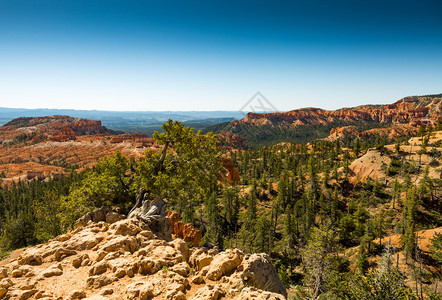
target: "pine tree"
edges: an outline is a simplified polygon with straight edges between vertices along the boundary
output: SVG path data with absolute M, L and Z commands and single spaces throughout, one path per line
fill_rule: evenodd
M 393 201 L 392 208 L 395 209 L 395 203 L 398 202 L 399 202 L 400 196 L 401 185 L 399 183 L 396 177 L 393 186 Z
M 295 238 L 297 235 L 296 228 L 294 220 L 293 213 L 291 205 L 288 205 L 286 208 L 284 218 L 284 233 L 285 237 L 287 240 L 287 246 L 290 250 L 294 247 L 295 243 Z
M 415 253 L 417 245 L 416 246 L 415 227 L 416 226 L 415 222 L 417 206 L 416 188 L 413 186 L 408 192 L 402 218 L 403 218 L 404 222 L 404 233 L 402 239 L 407 257 L 413 257 Z
M 237 225 L 239 214 L 240 205 L 239 201 L 239 197 L 237 189 L 233 187 L 227 187 L 223 189 L 222 200 L 223 207 L 222 214 L 224 218 L 229 224 L 229 229 L 231 233 L 237 231 Z
M 366 252 L 365 246 L 362 242 L 361 245 L 359 247 L 357 258 L 357 263 L 358 271 L 363 275 L 365 275 L 368 270 L 369 266 L 369 263 L 368 258 Z
M 221 224 L 221 220 L 220 211 L 216 195 L 216 192 L 213 192 L 207 197 L 205 205 L 205 210 L 207 217 L 207 227 L 208 231 L 206 235 L 209 240 L 217 245 L 219 249 L 223 249 L 223 241 Z
M 355 153 L 355 158 L 358 158 L 361 150 L 361 147 L 359 138 L 357 138 L 354 145 L 353 149 L 354 155 Z
M 304 284 L 312 290 L 311 297 L 313 299 L 318 299 L 319 295 L 328 291 L 329 284 L 332 280 L 335 270 L 339 268 L 338 251 L 338 243 L 335 232 L 323 225 L 321 228 L 313 228 L 307 244 L 301 251 L 303 265 L 305 272 Z
M 261 214 L 259 218 L 257 219 L 255 227 L 255 249 L 253 249 L 257 252 L 269 252 L 270 248 L 271 223 L 269 219 L 265 214 Z

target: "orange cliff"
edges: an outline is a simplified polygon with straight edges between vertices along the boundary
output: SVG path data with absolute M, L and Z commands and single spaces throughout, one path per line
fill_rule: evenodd
M 7 185 L 14 181 L 36 178 L 48 177 L 54 173 L 69 173 L 72 167 L 80 171 L 94 165 L 104 156 L 112 156 L 117 150 L 129 158 L 141 158 L 147 148 L 157 152 L 159 146 L 155 144 L 152 138 L 142 134 L 126 134 L 116 135 L 110 130 L 105 127 L 98 121 L 61 116 L 49 116 L 47 117 L 25 118 L 17 118 L 0 127 L 0 174 L 4 177 L 0 179 L 0 185 Z M 32 176 L 33 172 L 39 172 L 40 176 Z M 119 138 L 119 144 L 112 141 Z
M 10 140 L 20 136 L 27 140 L 40 141 L 46 139 L 52 141 L 64 141 L 75 140 L 77 136 L 86 135 L 109 134 L 113 132 L 102 125 L 100 121 L 90 120 L 86 119 L 74 118 L 67 116 L 48 116 L 46 117 L 40 117 L 30 118 L 24 117 L 15 119 L 0 127 L 0 134 L 1 140 Z
M 335 123 L 359 124 L 379 122 L 384 123 L 390 122 L 396 124 L 404 124 L 417 125 L 422 124 L 435 123 L 439 118 L 442 106 L 442 97 L 407 97 L 389 105 L 366 105 L 353 108 L 345 108 L 333 111 L 330 111 L 317 108 L 305 108 L 279 113 L 248 113 L 245 118 L 232 122 L 233 127 L 240 124 L 265 125 L 280 124 L 289 126 L 308 125 L 327 125 Z

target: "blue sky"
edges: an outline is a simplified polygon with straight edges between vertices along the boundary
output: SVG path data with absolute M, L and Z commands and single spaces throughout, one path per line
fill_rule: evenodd
M 0 0 L 0 107 L 96 109 L 109 110 L 238 110 L 258 91 L 262 92 L 275 107 L 282 111 L 309 106 L 331 109 L 371 103 L 390 103 L 405 96 L 436 93 L 442 93 L 442 3 L 438 1 L 343 1 L 277 1 L 193 1 L 58 0 Z

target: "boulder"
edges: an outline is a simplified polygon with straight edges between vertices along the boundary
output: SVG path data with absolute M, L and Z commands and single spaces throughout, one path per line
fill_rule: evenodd
M 49 299 L 53 300 L 54 298 L 52 294 L 52 293 L 45 291 L 40 290 L 34 295 L 34 299 L 45 299 L 49 300 Z
M 101 221 L 105 222 L 106 221 L 106 217 L 108 213 L 112 212 L 113 211 L 109 208 L 102 208 L 95 210 L 86 214 L 76 221 L 75 226 L 75 228 L 83 227 L 87 225 L 90 221 L 96 223 Z
M 73 300 L 82 299 L 86 298 L 86 293 L 84 291 L 80 290 L 75 290 L 71 292 L 66 299 L 67 300 Z
M 0 270 L 0 279 L 2 279 L 8 277 L 8 269 L 3 267 L 1 267 Z
M 244 258 L 244 259 L 241 265 L 243 271 L 241 276 L 244 281 L 247 285 L 252 286 L 259 289 L 268 291 L 280 294 L 285 297 L 287 296 L 287 292 L 271 262 L 269 256 L 266 254 L 262 253 L 260 254 L 252 254 Z
M 99 250 L 97 253 L 97 256 L 95 260 L 96 262 L 100 262 L 108 253 L 108 252 L 103 250 Z
M 189 259 L 190 264 L 194 269 L 198 271 L 203 269 L 204 267 L 209 265 L 213 259 L 212 255 L 207 254 L 207 249 L 203 248 L 197 248 L 197 249 L 193 251 Z
M 184 258 L 180 251 L 173 247 L 168 243 L 164 241 L 156 240 L 151 240 L 146 247 L 142 248 L 133 255 L 140 257 L 140 262 L 145 261 L 149 261 L 153 262 L 153 266 L 150 273 L 154 273 L 164 267 L 170 267 L 176 264 L 183 262 Z
M 131 300 L 146 300 L 152 298 L 154 295 L 153 291 L 153 287 L 151 283 L 140 281 L 142 282 L 136 282 L 132 284 L 127 287 L 127 291 L 128 299 Z
M 101 242 L 104 238 L 105 234 L 100 233 L 108 228 L 105 226 L 94 223 L 75 234 L 67 241 L 62 244 L 65 249 L 77 251 L 88 250 L 93 248 Z
M 170 292 L 166 293 L 166 299 L 169 300 L 185 300 L 187 299 L 185 294 L 181 291 L 176 291 L 178 292 L 172 291 L 168 291 Z
M 25 300 L 26 300 L 30 299 L 33 295 L 37 293 L 39 291 L 36 289 L 31 289 L 29 290 L 16 290 L 12 292 L 10 296 L 11 296 L 10 299 Z
M 194 284 L 200 284 L 204 282 L 204 277 L 200 274 L 195 275 L 193 278 L 192 276 L 191 282 Z
M 56 264 L 58 265 L 53 265 L 51 266 L 47 269 L 42 272 L 42 276 L 47 277 L 59 276 L 63 274 L 63 272 L 61 264 Z
M 58 241 L 63 242 L 69 240 L 72 236 L 73 235 L 70 231 L 69 233 L 64 234 L 57 237 L 51 240 L 52 241 Z
M 283 300 L 287 299 L 283 295 L 266 291 L 259 290 L 255 288 L 251 287 L 244 287 L 239 294 L 232 298 L 232 300 Z
M 189 250 L 187 246 L 186 242 L 181 239 L 177 238 L 179 239 L 175 239 L 168 244 L 172 245 L 176 250 L 178 250 L 184 258 L 185 261 L 188 261 L 189 255 Z
M 114 275 L 118 278 L 122 278 L 126 276 L 126 271 L 122 268 L 117 268 L 114 273 Z
M 155 263 L 149 258 L 145 259 L 143 259 L 139 261 L 138 266 L 138 271 L 136 271 L 140 274 L 145 275 L 152 273 L 153 273 L 158 270 L 156 269 L 154 270 Z
M 187 277 L 189 273 L 190 269 L 190 268 L 187 262 L 182 262 L 180 263 L 175 265 L 170 268 L 169 269 L 169 270 L 174 272 L 184 277 Z
M 222 276 L 231 274 L 241 263 L 244 256 L 241 250 L 235 249 L 227 249 L 227 250 L 216 255 L 211 262 L 206 277 L 211 280 L 215 281 L 219 280 Z
M 198 290 L 192 300 L 216 300 L 220 299 L 225 296 L 226 292 L 220 284 L 216 284 L 214 285 L 209 284 L 204 287 Z
M 132 253 L 136 251 L 138 247 L 138 244 L 136 239 L 132 236 L 119 236 L 114 238 L 113 238 L 104 243 L 100 248 L 105 251 L 108 252 L 114 252 L 119 250 L 128 251 Z
M 20 282 L 16 282 L 16 283 L 14 286 L 14 288 L 21 290 L 30 290 L 35 288 L 37 284 L 38 283 L 34 280 L 28 278 L 25 280 Z
M 21 255 L 18 259 L 18 263 L 21 265 L 30 265 L 34 266 L 41 265 L 43 261 L 41 255 L 37 254 L 28 254 L 30 255 L 25 254 L 23 255 Z
M 9 287 L 13 286 L 13 283 L 11 279 L 7 278 L 4 279 L 0 281 L 0 286 L 6 289 L 11 288 Z
M 113 294 L 114 292 L 115 291 L 111 288 L 105 288 L 101 290 L 99 294 L 104 296 Z
M 109 227 L 109 231 L 116 235 L 130 236 L 134 236 L 141 232 L 142 230 L 140 226 L 141 225 L 139 220 L 135 219 L 124 219 L 119 221 L 118 221 Z
M 54 256 L 57 261 L 61 261 L 62 260 L 66 257 L 74 255 L 77 253 L 76 251 L 62 248 L 60 248 L 55 251 Z
M 112 280 L 108 277 L 104 275 L 95 275 L 97 276 L 92 276 L 87 279 L 86 282 L 86 283 L 89 288 L 97 289 L 110 284 L 112 283 Z
M 26 275 L 31 276 L 35 275 L 34 274 L 32 271 L 32 269 L 26 266 L 20 266 L 18 267 L 13 269 L 11 273 L 11 276 L 15 278 L 18 278 Z
M 98 275 L 99 275 L 106 272 L 107 271 L 109 267 L 108 263 L 104 261 L 105 262 L 100 262 L 94 265 L 89 271 L 89 276 Z
M 106 214 L 106 218 L 105 219 L 106 223 L 112 224 L 118 221 L 125 219 L 125 216 L 121 214 L 111 211 Z
M 72 260 L 72 265 L 76 268 L 78 268 L 82 266 L 83 265 L 87 265 L 87 264 L 90 260 L 88 255 L 87 254 L 83 254 L 76 257 Z

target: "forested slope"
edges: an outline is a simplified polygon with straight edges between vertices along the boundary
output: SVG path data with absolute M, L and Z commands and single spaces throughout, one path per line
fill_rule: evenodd
M 421 127 L 416 138 L 398 138 L 395 144 L 388 145 L 384 139 L 362 142 L 356 138 L 345 144 L 338 140 L 333 142 L 321 140 L 306 144 L 285 143 L 256 150 L 220 150 L 214 135 L 199 135 L 177 122 L 168 122 L 164 127 L 165 133 L 154 135 L 162 151 L 147 151 L 144 157 L 138 160 L 130 160 L 119 153 L 112 157 L 104 159 L 93 169 L 64 183 L 33 182 L 17 187 L 11 186 L 2 191 L 4 207 L 11 207 L 10 218 L 4 217 L 2 225 L 2 249 L 7 250 L 41 241 L 54 235 L 44 224 L 54 224 L 63 231 L 69 229 L 78 217 L 91 210 L 102 207 L 113 207 L 121 212 L 128 212 L 141 188 L 147 200 L 160 196 L 170 203 L 170 209 L 179 212 L 183 221 L 203 230 L 202 244 L 216 246 L 220 249 L 238 248 L 246 253 L 263 252 L 268 254 L 282 281 L 289 290 L 289 296 L 298 299 L 378 299 L 440 299 L 442 235 L 438 233 L 442 225 L 441 210 L 441 134 L 436 127 Z M 221 155 L 231 159 L 240 176 L 240 183 L 219 181 Z M 22 231 L 20 226 L 10 226 L 20 215 L 27 216 L 26 223 L 39 230 Z M 38 185 L 44 192 L 36 193 L 37 197 L 17 197 L 18 189 L 27 189 L 30 196 Z M 52 211 L 52 204 L 61 210 L 58 214 L 41 214 L 40 211 Z M 424 246 L 418 239 L 425 231 L 426 241 Z M 54 197 L 41 197 L 51 192 Z

